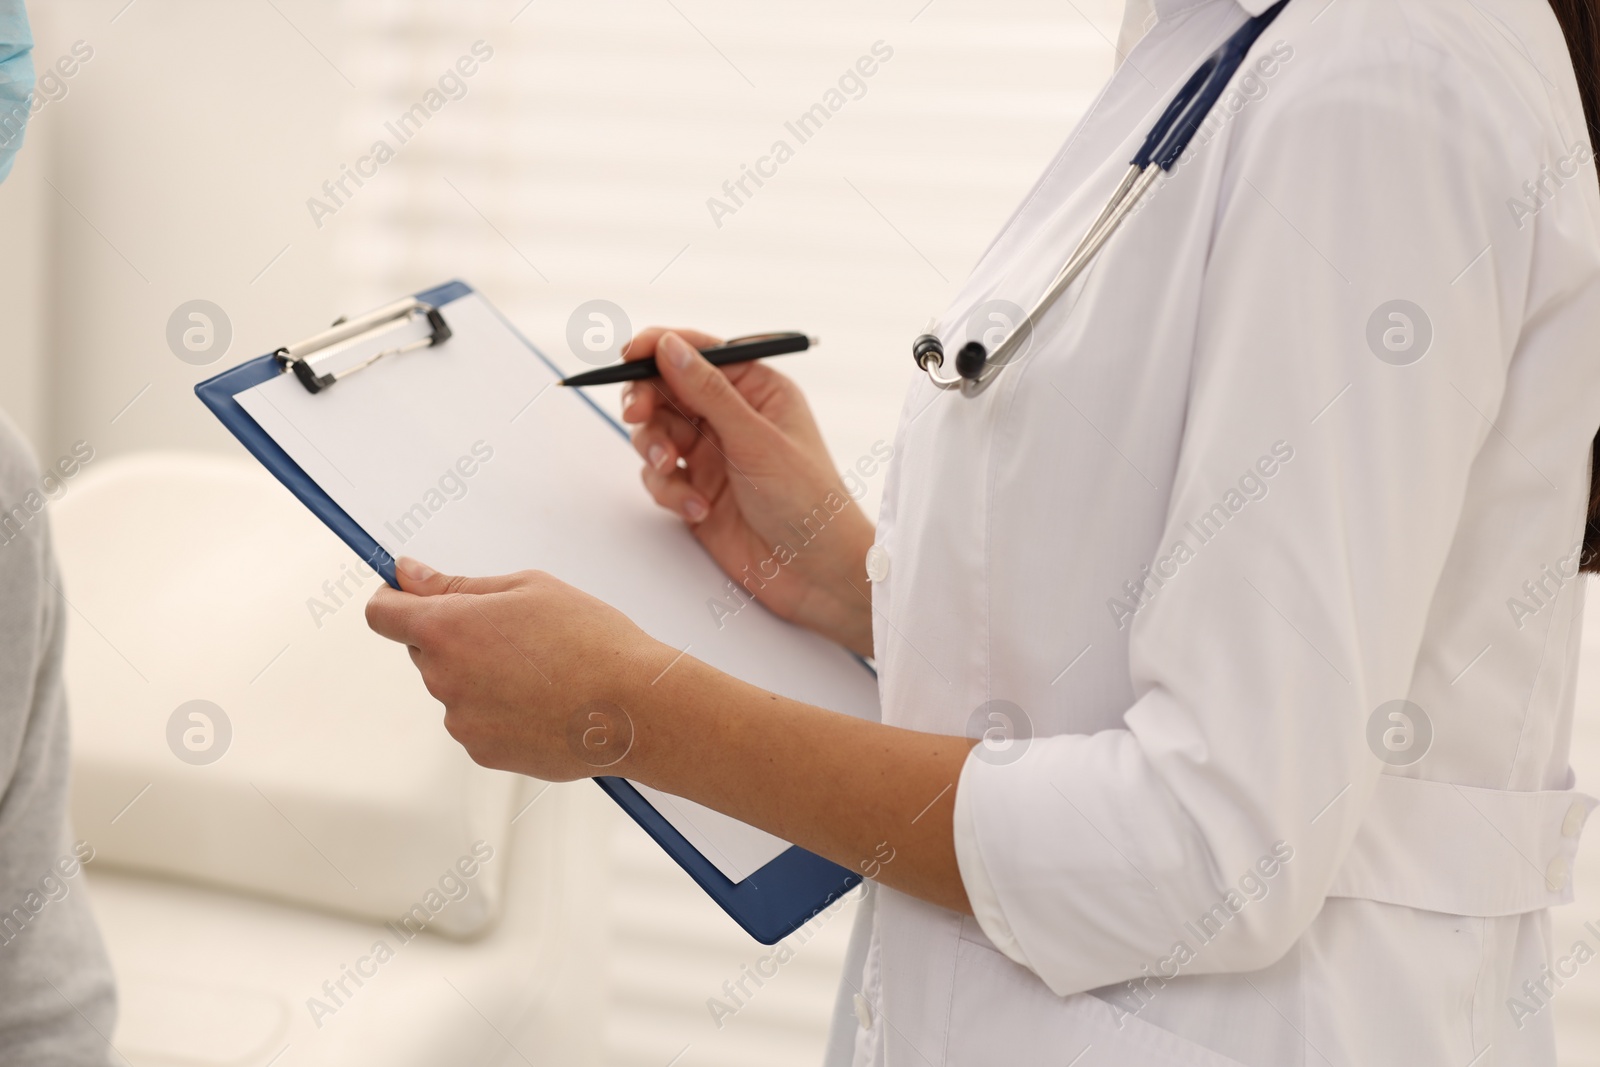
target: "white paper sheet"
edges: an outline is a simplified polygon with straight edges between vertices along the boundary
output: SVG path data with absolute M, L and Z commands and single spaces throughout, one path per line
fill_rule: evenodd
M 540 568 L 618 607 L 653 637 L 771 692 L 870 719 L 878 715 L 877 686 L 869 673 L 846 652 L 749 604 L 720 622 L 710 603 L 734 604 L 726 578 L 675 517 L 658 510 L 639 484 L 639 461 L 630 444 L 575 391 L 555 385 L 556 379 L 478 293 L 442 306 L 454 336 L 442 345 L 387 358 L 314 395 L 287 373 L 238 395 L 240 404 L 317 483 L 392 555 L 410 555 L 450 574 L 485 575 Z M 788 848 L 787 842 L 690 801 L 638 785 L 642 794 L 727 877 L 739 882 Z M 427 330 L 421 322 L 344 350 L 318 369 L 344 366 Z

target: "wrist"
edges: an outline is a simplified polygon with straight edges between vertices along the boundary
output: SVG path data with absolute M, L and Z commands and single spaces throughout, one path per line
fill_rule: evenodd
M 828 574 L 814 585 L 815 595 L 808 628 L 859 655 L 869 658 L 873 653 L 871 589 L 866 570 L 866 556 L 875 540 L 875 527 L 853 502 L 841 518 L 838 530 L 842 536 L 841 548 L 832 556 Z
M 575 763 L 570 777 L 631 776 L 626 769 L 638 746 L 640 724 L 650 713 L 652 690 L 650 680 L 657 677 L 678 652 L 640 631 L 636 631 L 637 640 L 624 639 L 613 645 L 613 655 L 598 657 L 595 672 L 580 689 L 584 698 L 568 710 L 558 728 L 564 733 L 565 746 Z
M 705 739 L 717 735 L 714 722 L 736 680 L 679 649 L 657 643 L 655 648 L 641 657 L 640 670 L 630 671 L 627 683 L 618 687 L 617 705 L 625 715 L 629 745 L 614 763 L 598 773 L 621 776 L 670 792 L 678 792 L 683 785 L 675 780 L 675 769 L 698 753 L 705 754 Z

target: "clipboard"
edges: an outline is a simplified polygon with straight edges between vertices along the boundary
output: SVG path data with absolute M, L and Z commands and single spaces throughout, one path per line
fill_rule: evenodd
M 246 362 L 196 385 L 195 393 L 247 450 L 386 582 L 395 587 L 394 554 L 334 496 L 355 497 L 355 482 L 311 442 L 304 412 L 333 411 L 333 396 L 353 402 L 359 393 L 394 387 L 403 374 L 398 368 L 413 360 L 409 373 L 439 374 L 472 358 L 457 326 L 467 322 L 480 340 L 501 329 L 513 343 L 496 336 L 500 360 L 526 358 L 529 379 L 562 377 L 560 369 L 468 285 L 454 280 Z M 752 856 L 782 849 L 750 871 L 742 870 L 723 851 L 728 841 L 704 829 L 734 820 L 617 777 L 595 777 L 595 782 L 748 934 L 763 944 L 775 944 L 863 881 L 861 875 L 774 837 Z M 735 608 L 738 617 L 717 620 L 719 630 L 742 628 L 724 653 L 741 654 L 758 673 L 775 667 L 753 661 L 750 648 L 791 650 L 805 664 L 791 668 L 801 687 L 824 685 L 840 712 L 876 716 L 876 677 L 864 661 L 766 613 L 758 604 Z M 637 465 L 626 430 L 579 390 L 557 388 L 557 401 L 578 406 L 607 429 L 602 437 Z M 282 421 L 261 404 L 269 389 L 300 407 L 300 423 Z M 709 558 L 680 524 L 672 523 L 700 556 L 680 556 L 685 568 L 698 574 Z M 412 439 L 395 430 L 391 442 L 370 441 L 370 449 L 400 448 Z M 390 541 L 407 525 L 366 520 Z M 655 509 L 638 491 L 635 474 L 628 486 L 642 515 Z M 680 626 L 704 632 L 706 624 L 687 616 Z M 749 833 L 735 842 L 742 846 L 763 833 L 736 823 Z M 521 566 L 538 566 L 562 577 L 560 569 L 533 559 Z M 553 523 L 583 522 L 582 514 L 554 518 Z M 729 581 L 725 604 L 741 602 Z M 546 395 L 543 389 L 523 410 L 532 409 Z M 414 360 L 446 360 L 425 369 Z M 449 534 L 453 529 L 441 523 L 428 529 Z M 607 468 L 623 457 L 604 454 Z M 503 467 L 495 472 L 504 478 L 517 470 Z M 576 418 L 563 407 L 561 418 Z M 297 449 L 298 461 L 284 445 Z

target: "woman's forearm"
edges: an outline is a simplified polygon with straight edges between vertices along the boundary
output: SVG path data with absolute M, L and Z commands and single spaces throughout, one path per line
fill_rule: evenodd
M 952 829 L 956 783 L 972 742 L 964 738 L 920 733 L 869 722 L 810 706 L 758 689 L 684 655 L 653 682 L 635 686 L 624 706 L 632 723 L 631 749 L 610 771 L 723 812 L 909 894 L 958 911 L 971 911 L 957 868 Z
M 404 590 L 380 588 L 366 607 L 369 624 L 379 633 L 406 644 L 430 692 L 445 705 L 445 726 L 478 763 L 553 781 L 605 774 L 623 776 L 721 811 L 922 899 L 965 912 L 969 907 L 958 871 L 952 832 L 955 786 L 972 742 L 963 738 L 920 733 L 853 718 L 781 697 L 733 678 L 646 635 L 620 612 L 540 571 L 473 579 L 442 574 L 404 558 L 395 567 Z

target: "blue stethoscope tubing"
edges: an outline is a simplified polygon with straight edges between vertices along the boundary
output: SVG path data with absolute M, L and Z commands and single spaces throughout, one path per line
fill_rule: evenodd
M 913 359 L 936 386 L 946 389 L 959 387 L 969 397 L 979 391 L 1013 356 L 1039 320 L 1077 278 L 1163 172 L 1171 171 L 1243 62 L 1254 43 L 1289 2 L 1280 0 L 1260 14 L 1249 19 L 1197 68 L 1172 99 L 1145 138 L 1119 185 L 1049 286 L 1020 323 L 1015 324 L 991 354 L 980 340 L 970 340 L 957 352 L 954 376 L 941 374 L 945 355 L 939 338 L 930 332 L 917 338 L 913 346 Z

